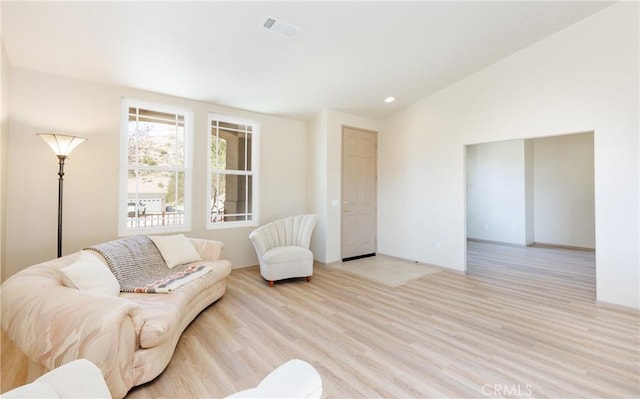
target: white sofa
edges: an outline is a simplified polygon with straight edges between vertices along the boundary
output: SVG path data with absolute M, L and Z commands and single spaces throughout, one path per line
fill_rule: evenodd
M 87 358 L 101 369 L 113 398 L 123 398 L 132 387 L 152 380 L 164 370 L 172 357 L 181 333 L 199 313 L 222 296 L 226 288 L 226 279 L 231 270 L 230 262 L 221 258 L 223 243 L 189 238 L 190 243 L 211 271 L 168 294 L 134 293 L 117 293 L 113 296 L 99 290 L 71 288 L 65 284 L 65 276 L 61 270 L 73 264 L 87 251 L 79 252 L 26 268 L 7 279 L 1 287 L 2 328 L 13 342 L 29 359 L 27 381 L 31 381 L 49 371 L 75 359 Z
M 111 398 L 109 390 L 99 368 L 89 361 L 85 359 L 78 359 L 68 363 L 45 374 L 31 383 L 18 387 L 3 394 L 0 397 L 5 399 L 26 398 L 95 398 L 93 399 Z
M 321 378 L 315 368 L 308 363 L 298 359 L 293 359 L 278 367 L 263 379 L 258 386 L 230 395 L 227 399 L 275 398 L 283 399 L 288 398 L 311 399 L 320 399 L 323 391 Z
M 86 359 L 78 359 L 65 364 L 47 373 L 31 383 L 16 388 L 1 395 L 0 398 L 8 399 L 23 398 L 111 398 L 110 393 L 99 368 Z M 320 399 L 322 392 L 322 384 L 321 377 L 313 367 L 308 363 L 298 359 L 293 359 L 280 366 L 263 379 L 258 386 L 231 395 L 227 399 L 256 398 L 283 398 Z
M 251 232 L 249 237 L 255 249 L 258 258 L 261 276 L 273 287 L 275 280 L 303 277 L 310 281 L 313 271 L 313 254 L 309 249 L 310 241 L 317 219 L 316 215 L 307 214 L 293 216 L 278 220 L 264 225 Z

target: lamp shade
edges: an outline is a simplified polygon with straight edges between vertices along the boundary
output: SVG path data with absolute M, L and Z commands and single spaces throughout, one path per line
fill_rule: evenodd
M 49 145 L 57 156 L 65 157 L 69 155 L 73 149 L 86 140 L 87 139 L 76 136 L 66 135 L 51 133 L 37 133 L 37 135 Z

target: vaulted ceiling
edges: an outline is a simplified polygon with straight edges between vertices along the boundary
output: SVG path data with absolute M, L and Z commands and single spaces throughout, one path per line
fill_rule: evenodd
M 608 2 L 580 1 L 480 2 L 183 2 L 20 2 L 2 1 L 2 37 L 12 66 L 79 79 L 130 87 L 297 119 L 306 119 L 323 109 L 336 109 L 376 119 L 382 118 L 612 4 Z M 293 25 L 300 30 L 291 38 L 262 25 L 270 17 Z M 389 95 L 397 100 L 388 104 L 383 101 Z

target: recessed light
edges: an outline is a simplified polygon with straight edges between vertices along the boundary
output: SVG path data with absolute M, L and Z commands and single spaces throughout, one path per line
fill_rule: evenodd
M 385 103 L 390 103 L 395 101 L 395 98 L 391 96 L 388 97 L 384 99 Z

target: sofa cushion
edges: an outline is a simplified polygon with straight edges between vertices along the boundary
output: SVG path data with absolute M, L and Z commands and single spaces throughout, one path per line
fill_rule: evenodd
M 269 264 L 276 263 L 284 263 L 294 261 L 299 261 L 302 259 L 311 258 L 312 260 L 313 256 L 311 251 L 305 248 L 297 246 L 283 246 L 281 247 L 276 247 L 269 250 L 263 254 L 263 260 Z
M 186 237 L 182 234 L 166 236 L 148 236 L 155 244 L 162 256 L 165 262 L 169 268 L 197 261 L 202 260 L 200 255 Z
M 107 266 L 95 256 L 89 252 L 81 251 L 76 260 L 70 265 L 60 269 L 63 276 L 63 282 L 65 286 L 72 288 L 113 296 L 118 296 L 120 291 L 119 283 Z

